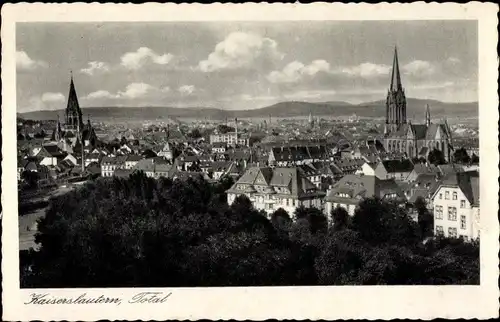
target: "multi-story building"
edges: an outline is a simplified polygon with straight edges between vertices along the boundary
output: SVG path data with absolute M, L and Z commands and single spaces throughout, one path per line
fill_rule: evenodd
M 115 170 L 120 169 L 125 169 L 125 163 L 127 158 L 126 154 L 125 156 L 108 157 L 104 157 L 101 162 L 101 173 L 102 177 L 110 177 L 114 175 Z
M 292 218 L 296 209 L 301 206 L 322 209 L 325 193 L 321 191 L 295 167 L 285 168 L 257 167 L 250 167 L 242 176 L 227 192 L 228 204 L 232 204 L 237 196 L 241 195 L 245 195 L 252 201 L 253 205 L 256 209 L 263 210 L 270 214 L 280 208 L 282 208 L 288 212 Z
M 240 133 L 236 132 L 219 133 L 210 135 L 210 144 L 218 143 L 222 142 L 232 146 L 237 145 L 249 146 L 249 137 Z
M 373 175 L 365 175 L 359 174 L 357 175 L 351 174 L 343 177 L 328 190 L 325 200 L 325 213 L 328 217 L 332 210 L 339 206 L 345 208 L 352 217 L 357 206 L 364 198 L 377 197 L 383 200 L 388 200 L 402 202 L 406 200 L 404 193 L 397 184 L 394 179 L 388 179 L 386 180 L 380 179 Z
M 480 215 L 479 200 L 479 172 L 459 172 L 445 176 L 431 198 L 434 211 L 434 231 L 436 235 L 442 235 L 446 237 L 461 237 L 465 240 L 470 240 L 479 238 L 480 233 L 479 226 Z

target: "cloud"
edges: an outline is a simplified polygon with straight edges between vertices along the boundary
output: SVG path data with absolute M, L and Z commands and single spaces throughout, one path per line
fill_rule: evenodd
M 340 79 L 338 78 L 343 77 L 369 79 L 376 78 L 380 76 L 384 76 L 389 74 L 391 67 L 387 65 L 381 65 L 368 62 L 353 66 L 335 68 L 331 68 L 330 64 L 324 60 L 316 60 L 306 65 L 300 62 L 296 61 L 290 63 L 285 66 L 282 71 L 273 71 L 267 75 L 267 79 L 272 83 L 296 83 L 305 79 L 309 80 L 320 74 L 327 75 L 331 78 Z
M 153 86 L 145 83 L 132 83 L 128 85 L 127 85 L 126 89 L 127 90 L 118 92 L 119 97 L 121 98 L 125 98 L 132 99 L 139 98 L 145 96 L 148 92 L 156 90 L 156 87 Z
M 62 93 L 58 93 L 46 92 L 48 93 L 44 93 L 41 97 L 41 101 L 44 102 L 63 102 L 65 101 L 65 97 Z
M 33 96 L 28 99 L 26 103 L 21 103 L 20 110 L 24 112 L 42 110 L 56 110 L 61 109 L 63 104 L 65 100 L 65 96 L 61 93 L 46 92 L 39 96 Z
M 407 64 L 402 67 L 403 72 L 408 75 L 420 77 L 427 76 L 434 74 L 436 71 L 436 67 L 431 63 L 427 61 L 417 60 L 415 60 Z
M 366 79 L 382 76 L 388 75 L 391 71 L 391 67 L 387 65 L 381 64 L 377 64 L 366 62 L 355 66 L 347 67 L 341 69 L 340 71 L 344 74 L 355 77 L 360 77 Z
M 16 67 L 21 70 L 32 70 L 38 68 L 47 68 L 48 66 L 47 62 L 34 60 L 28 56 L 28 54 L 24 51 L 17 51 L 16 54 Z
M 99 91 L 92 92 L 83 98 L 86 99 L 113 99 L 118 98 L 116 94 L 112 94 L 108 91 L 104 90 L 97 90 Z
M 277 42 L 269 38 L 266 38 L 254 33 L 238 32 L 232 32 L 224 40 L 216 45 L 214 51 L 209 54 L 208 58 L 199 62 L 198 69 L 204 72 L 211 72 L 219 70 L 246 68 L 260 64 L 268 64 L 273 61 L 281 59 L 285 56 L 277 50 Z
M 270 72 L 266 79 L 272 83 L 294 83 L 300 81 L 305 76 L 313 76 L 320 72 L 330 72 L 330 64 L 324 60 L 316 60 L 307 65 L 305 65 L 298 61 L 294 61 L 288 64 L 284 67 L 282 71 L 274 71 Z
M 93 61 L 88 63 L 88 67 L 86 68 L 81 69 L 80 72 L 91 76 L 95 74 L 97 72 L 108 72 L 110 68 L 109 67 L 107 63 L 103 62 L 95 61 Z
M 154 93 L 161 91 L 165 91 L 165 87 L 161 90 L 154 86 L 144 83 L 132 83 L 127 85 L 124 91 L 119 91 L 115 94 L 105 90 L 100 90 L 90 93 L 83 98 L 89 100 L 106 99 L 120 99 L 131 100 L 144 97 L 149 94 Z
M 174 57 L 174 55 L 167 53 L 160 55 L 156 53 L 151 49 L 146 47 L 140 47 L 137 51 L 125 53 L 121 58 L 121 65 L 128 69 L 133 70 L 137 70 L 141 68 L 147 64 L 151 64 L 166 65 L 170 63 Z
M 178 89 L 179 92 L 184 95 L 188 95 L 192 94 L 195 90 L 195 86 L 193 85 L 182 85 L 184 86 L 180 86 Z

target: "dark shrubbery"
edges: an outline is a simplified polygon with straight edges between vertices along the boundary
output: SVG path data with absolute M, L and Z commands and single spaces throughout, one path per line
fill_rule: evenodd
M 479 248 L 477 244 L 465 244 L 461 240 L 439 239 L 421 243 L 429 232 L 408 218 L 403 208 L 374 199 L 364 200 L 352 218 L 338 208 L 332 212 L 333 224 L 329 226 L 325 216 L 315 209 L 299 208 L 295 214 L 297 220 L 292 222 L 288 213 L 280 208 L 268 220 L 263 212 L 255 210 L 247 197 L 238 197 L 231 207 L 227 205 L 224 191 L 231 185 L 228 180 L 214 186 L 200 179 L 190 179 L 184 182 L 165 179 L 155 180 L 138 173 L 127 179 L 103 178 L 87 183 L 83 187 L 51 200 L 45 218 L 40 220 L 36 241 L 41 244 L 40 252 L 24 252 L 21 259 L 21 287 L 49 287 L 214 286 L 389 284 L 479 284 Z

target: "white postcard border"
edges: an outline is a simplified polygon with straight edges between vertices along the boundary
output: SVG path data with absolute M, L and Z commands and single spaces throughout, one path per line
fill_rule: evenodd
M 418 2 L 410 4 L 334 4 L 318 3 L 305 5 L 283 4 L 200 5 L 150 4 L 134 5 L 126 4 L 26 4 L 4 5 L 2 9 L 2 139 L 2 187 L 3 225 L 2 246 L 3 302 L 4 320 L 81 320 L 88 321 L 102 319 L 116 320 L 213 319 L 342 319 L 355 318 L 378 319 L 407 318 L 413 319 L 454 318 L 489 318 L 498 316 L 498 249 L 499 224 L 497 219 L 498 205 L 498 103 L 497 88 L 498 66 L 496 46 L 498 41 L 497 28 L 497 5 L 474 2 L 466 4 L 443 4 Z M 469 19 L 478 21 L 479 57 L 479 107 L 481 175 L 480 179 L 481 207 L 481 286 L 383 286 L 289 287 L 133 289 L 53 289 L 35 290 L 19 289 L 19 273 L 18 238 L 16 172 L 16 108 L 15 23 L 34 21 L 261 21 L 286 20 L 452 20 Z M 76 297 L 83 294 L 88 297 L 122 297 L 122 304 L 26 305 L 30 298 L 30 293 L 44 293 L 60 297 Z M 128 304 L 127 300 L 138 292 L 154 290 L 172 294 L 164 304 Z

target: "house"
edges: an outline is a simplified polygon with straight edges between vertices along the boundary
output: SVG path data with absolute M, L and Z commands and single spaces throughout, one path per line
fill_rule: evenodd
M 132 169 L 135 171 L 141 171 L 145 173 L 147 177 L 157 178 L 164 177 L 170 177 L 174 167 L 165 160 L 160 157 L 155 158 L 141 159 Z
M 367 176 L 375 176 L 375 169 L 377 166 L 376 164 L 368 163 L 370 162 L 365 162 L 361 167 L 360 173 L 361 173 Z
M 129 154 L 131 155 L 127 155 L 127 157 L 125 161 L 125 169 L 130 169 L 134 168 L 137 163 L 144 158 L 140 155 L 135 155 Z
M 301 174 L 309 180 L 318 188 L 320 188 L 321 184 L 321 172 L 313 165 L 315 164 L 304 164 L 297 167 Z
M 436 235 L 442 235 L 446 237 L 461 237 L 465 240 L 472 240 L 480 238 L 480 214 L 479 199 L 480 195 L 479 182 L 479 172 L 459 172 L 446 175 L 441 181 L 438 187 L 431 198 L 434 210 L 434 231 Z
M 19 161 L 18 159 L 17 174 L 17 180 L 20 181 L 21 179 L 22 173 L 25 171 L 37 172 L 38 168 L 38 167 L 37 163 L 33 160 L 29 159 L 20 159 Z
M 412 162 L 408 159 L 404 159 L 400 160 L 384 160 L 378 163 L 375 169 L 375 175 L 380 179 L 393 179 L 402 181 L 406 180 L 409 175 L 413 170 L 414 167 Z
M 408 176 L 407 175 L 406 181 L 412 182 L 416 180 L 419 176 L 424 175 L 432 175 L 437 176 L 441 174 L 441 172 L 438 167 L 438 166 L 428 163 L 415 163 L 413 169 Z
M 127 156 L 123 156 L 109 157 L 107 156 L 102 158 L 101 165 L 101 175 L 104 177 L 109 177 L 113 176 L 116 169 L 126 168 L 125 167 L 125 162 L 127 158 Z
M 406 201 L 405 195 L 397 184 L 394 179 L 381 179 L 375 176 L 355 175 L 351 174 L 343 177 L 327 191 L 327 195 L 325 199 L 325 212 L 328 217 L 332 210 L 339 206 L 345 208 L 350 215 L 354 215 L 355 209 L 362 199 L 372 197 L 377 197 L 383 200 L 388 200 L 400 202 Z
M 232 204 L 238 195 L 245 195 L 249 198 L 256 209 L 263 210 L 270 215 L 279 208 L 284 208 L 292 217 L 297 207 L 301 206 L 310 207 L 315 207 L 322 210 L 322 203 L 325 193 L 321 191 L 295 167 L 290 168 L 250 167 L 227 192 L 228 204 Z
M 172 160 L 173 158 L 173 150 L 169 142 L 166 142 L 163 147 L 156 155 L 164 158 L 168 160 Z
M 43 145 L 36 155 L 36 157 L 40 159 L 40 164 L 42 165 L 51 166 L 55 166 L 66 157 L 66 153 L 59 149 L 60 148 L 56 145 Z
M 335 160 L 334 158 L 334 163 L 337 168 L 341 170 L 344 175 L 349 174 L 354 174 L 361 171 L 361 167 L 367 162 L 362 158 L 336 158 Z
M 227 143 L 223 142 L 216 142 L 212 144 L 212 153 L 225 153 L 227 149 Z

